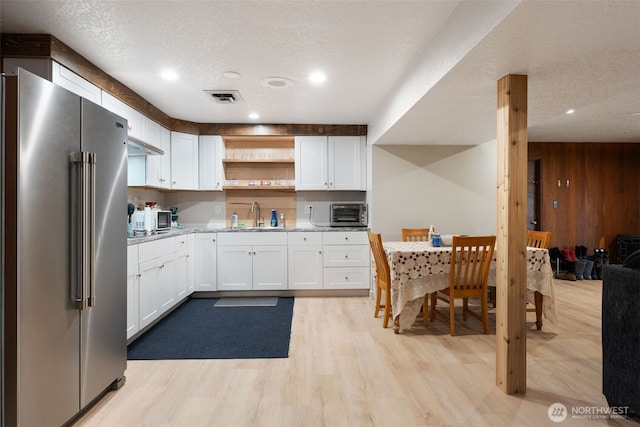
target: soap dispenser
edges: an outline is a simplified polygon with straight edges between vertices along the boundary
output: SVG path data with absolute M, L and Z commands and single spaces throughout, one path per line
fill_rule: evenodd
M 270 223 L 271 227 L 276 227 L 278 226 L 278 222 L 276 210 L 272 208 L 272 212 L 271 221 Z
M 238 217 L 237 212 L 234 211 L 231 216 L 231 227 L 233 228 L 237 228 L 238 226 Z

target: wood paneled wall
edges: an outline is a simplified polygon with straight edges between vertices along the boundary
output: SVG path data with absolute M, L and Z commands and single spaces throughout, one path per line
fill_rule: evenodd
M 578 245 L 587 246 L 589 255 L 593 254 L 593 247 L 604 247 L 610 252 L 611 262 L 617 262 L 616 235 L 621 234 L 640 234 L 640 143 L 542 143 L 530 142 L 528 150 L 529 159 L 540 159 L 540 230 L 551 230 L 552 236 L 550 246 L 567 247 Z M 553 207 L 553 201 L 558 201 L 558 208 Z

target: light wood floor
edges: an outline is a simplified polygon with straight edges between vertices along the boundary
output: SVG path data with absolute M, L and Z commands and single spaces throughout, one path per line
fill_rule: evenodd
M 325 298 L 295 298 L 289 359 L 250 360 L 128 361 L 126 385 L 118 391 L 109 393 L 75 425 L 82 426 L 250 426 L 254 427 L 323 426 L 543 426 L 547 425 L 578 426 L 590 425 L 639 426 L 636 422 L 620 419 L 578 419 L 571 416 L 572 408 L 607 407 L 602 391 L 602 366 L 600 325 L 601 281 L 556 282 L 558 325 L 545 323 L 542 331 L 535 331 L 535 313 L 528 313 L 527 394 L 508 396 L 495 386 L 495 318 L 491 319 L 493 335 L 486 336 L 481 333 L 481 323 L 475 319 L 459 320 L 456 337 L 451 337 L 444 322 L 437 319 L 426 328 L 419 322 L 404 334 L 394 335 L 392 328 L 382 329 L 381 318 L 373 319 L 373 301 L 363 297 Z M 549 406 L 557 402 L 564 404 L 571 415 L 562 423 L 552 423 L 547 414 Z

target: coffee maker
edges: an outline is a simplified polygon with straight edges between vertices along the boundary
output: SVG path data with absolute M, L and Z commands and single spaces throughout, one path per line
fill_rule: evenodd
M 178 229 L 183 228 L 177 224 L 178 217 L 177 208 L 178 207 L 170 207 L 169 209 L 171 212 L 171 219 L 172 223 L 171 224 L 173 229 Z

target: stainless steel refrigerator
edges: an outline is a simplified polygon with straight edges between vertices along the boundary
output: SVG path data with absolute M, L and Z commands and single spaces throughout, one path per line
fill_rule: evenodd
M 127 205 L 127 121 L 101 107 L 24 70 L 19 70 L 16 77 L 4 77 L 4 142 L 5 164 L 3 168 L 4 246 L 4 272 L 3 413 L 5 426 L 59 426 L 65 424 L 106 392 L 123 385 L 126 366 L 126 238 L 122 224 Z

